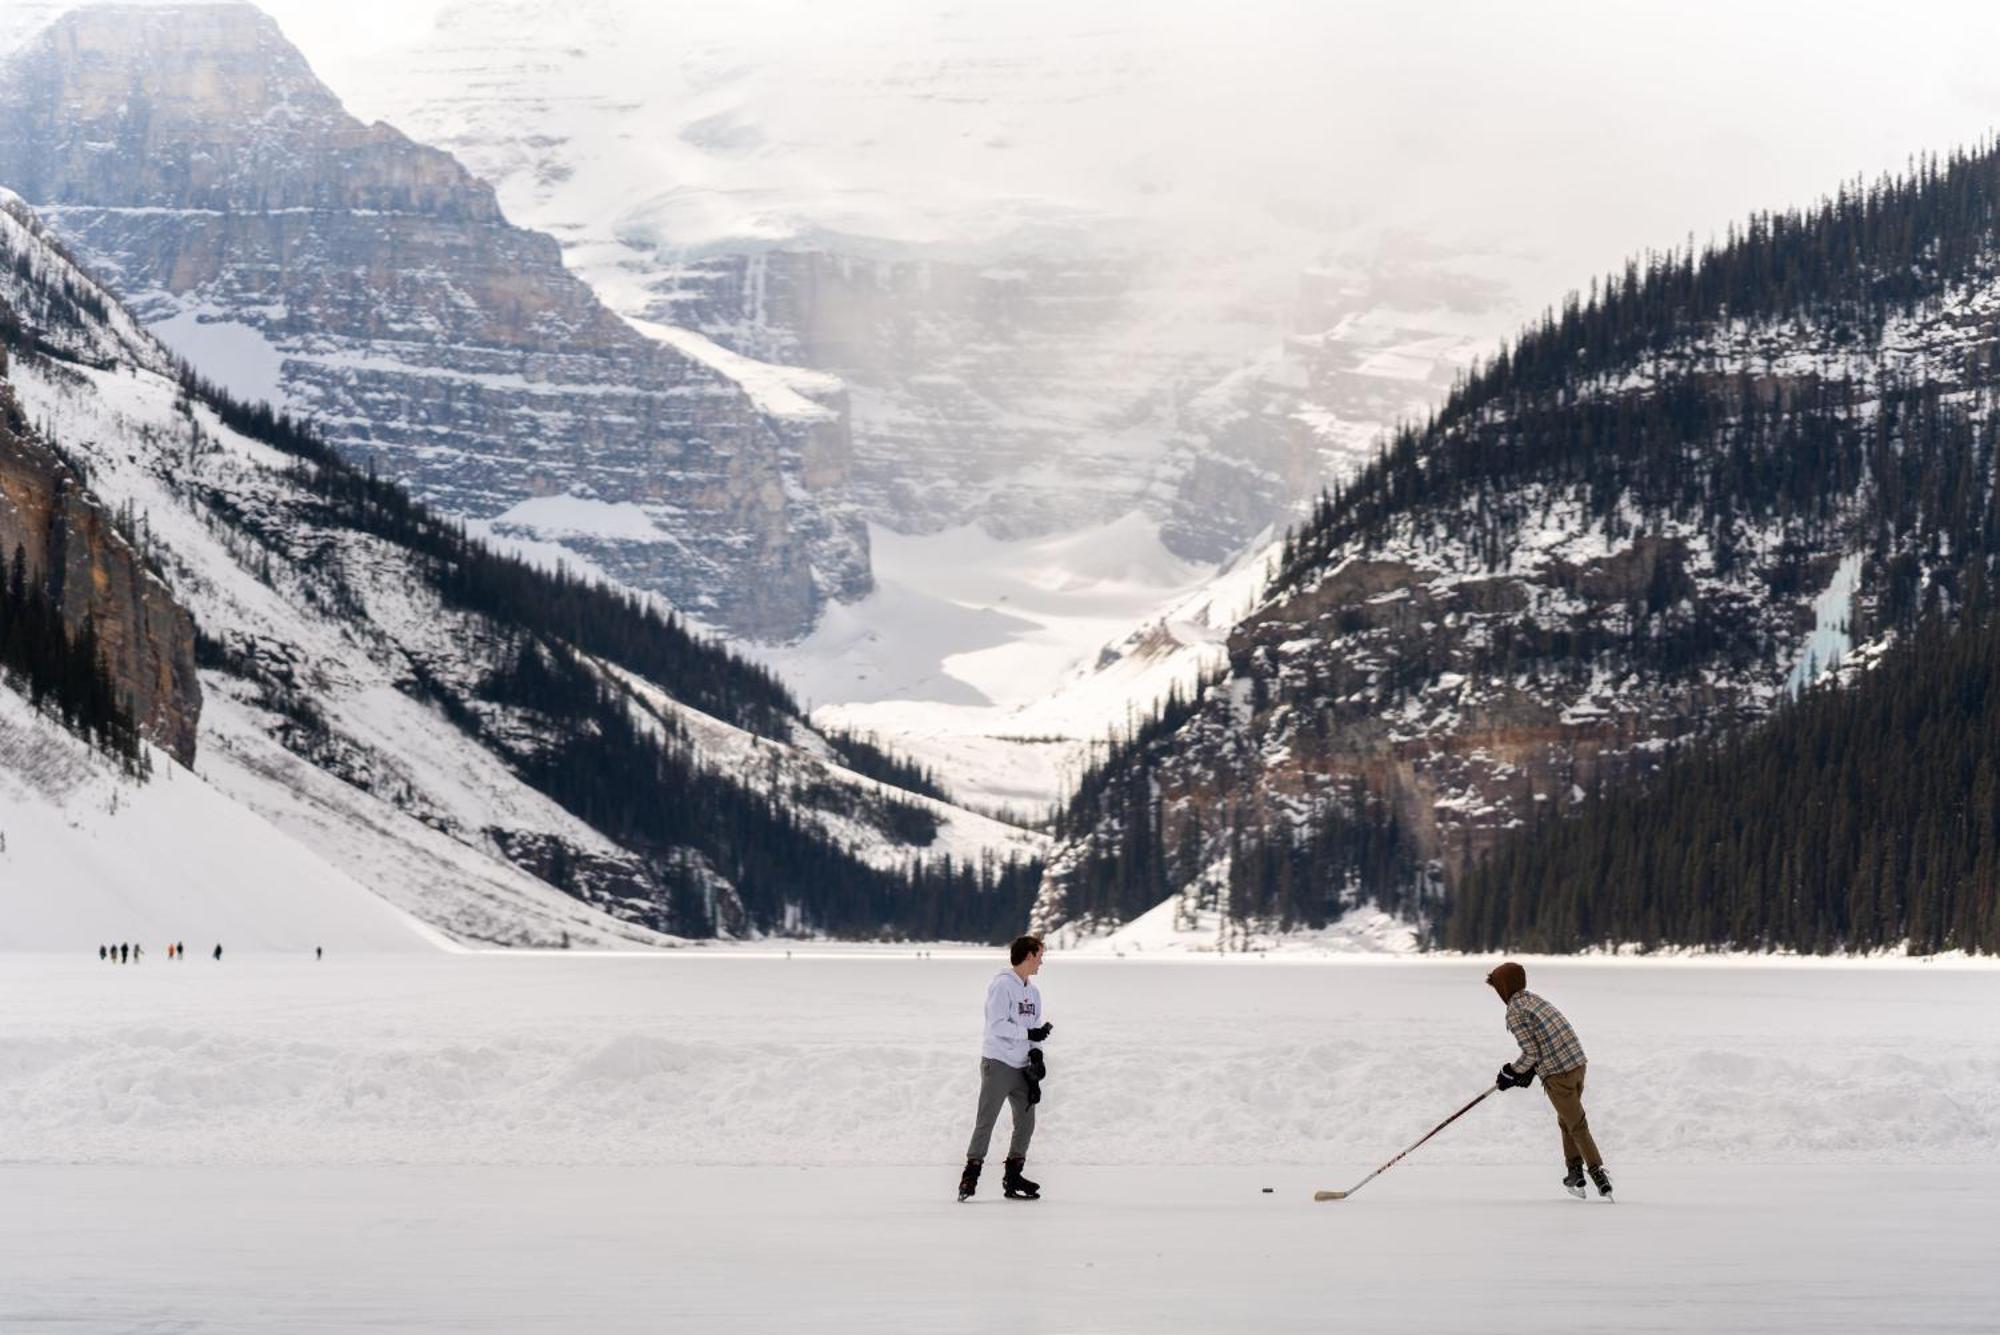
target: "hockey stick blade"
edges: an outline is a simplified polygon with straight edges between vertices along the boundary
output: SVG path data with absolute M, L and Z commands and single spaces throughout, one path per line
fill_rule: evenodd
M 1337 1190 L 1322 1190 L 1314 1192 L 1313 1200 L 1318 1201 L 1326 1201 L 1341 1200 L 1348 1197 L 1349 1192 Z

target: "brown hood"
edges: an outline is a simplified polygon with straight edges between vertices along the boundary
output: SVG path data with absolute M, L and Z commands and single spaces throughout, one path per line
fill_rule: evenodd
M 1510 1001 L 1513 996 L 1526 989 L 1526 974 L 1523 965 L 1510 961 L 1499 964 L 1487 977 L 1486 981 L 1498 994 L 1503 1002 Z

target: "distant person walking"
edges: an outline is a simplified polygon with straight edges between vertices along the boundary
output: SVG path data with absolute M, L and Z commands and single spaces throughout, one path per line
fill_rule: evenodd
M 1498 965 L 1485 979 L 1506 1006 L 1506 1026 L 1520 1048 L 1519 1055 L 1501 1067 L 1496 1084 L 1501 1091 L 1529 1085 L 1538 1074 L 1558 1120 L 1565 1163 L 1564 1188 L 1577 1198 L 1585 1198 L 1585 1169 L 1601 1197 L 1610 1200 L 1614 1188 L 1591 1132 L 1582 1103 L 1586 1069 L 1586 1055 L 1571 1025 L 1555 1006 L 1526 988 L 1525 967 L 1510 961 Z
M 223 958 L 223 946 L 218 942 L 213 949 L 213 958 L 217 963 Z
M 122 964 L 129 963 L 130 947 L 128 943 L 121 943 L 119 950 L 119 962 Z
M 106 961 L 108 957 L 108 948 L 104 945 L 100 944 L 99 951 L 99 956 L 100 962 Z
M 958 1191 L 960 1202 L 974 1195 L 1002 1104 L 1011 1105 L 1012 1131 L 1002 1184 L 1007 1199 L 1039 1199 L 1039 1185 L 1023 1177 L 1025 1158 L 1035 1127 L 1041 1080 L 1047 1072 L 1040 1044 L 1048 1038 L 1054 1026 L 1045 1020 L 1039 987 L 1032 981 L 1042 965 L 1044 947 L 1040 938 L 1023 935 L 1010 944 L 1010 966 L 1000 970 L 989 983 L 986 993 L 980 1067 L 980 1085 L 974 1126 Z

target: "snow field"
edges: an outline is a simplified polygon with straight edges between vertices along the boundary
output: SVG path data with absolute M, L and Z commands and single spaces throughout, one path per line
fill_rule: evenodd
M 112 763 L 34 713 L 24 698 L 0 688 L 0 950 L 64 948 L 77 958 L 101 945 L 134 940 L 164 961 L 166 942 L 183 939 L 204 953 L 219 935 L 233 949 L 423 951 L 449 944 L 439 934 L 399 911 L 201 778 L 154 752 L 154 779 L 143 783 L 124 777 Z
M 934 770 L 955 795 L 974 804 L 1038 814 L 1064 798 L 1109 735 L 1129 727 L 1174 689 L 1192 690 L 1203 671 L 1224 661 L 1226 630 L 1256 602 L 1276 550 L 1261 543 L 1224 570 L 1187 562 L 1166 551 L 1148 519 L 1136 510 L 1116 521 L 1079 533 L 1007 542 L 970 527 L 914 536 L 870 526 L 877 589 L 854 605 L 831 605 L 812 634 L 792 646 L 752 648 L 811 705 L 818 724 L 869 734 Z
M 326 1165 L 947 1166 L 962 1154 L 974 1095 L 979 1005 L 994 955 L 873 951 L 800 958 L 692 948 L 657 955 L 509 954 L 383 956 L 246 954 L 115 967 L 87 955 L 0 956 L 0 1120 L 9 1164 Z M 1482 961 L 1089 960 L 1056 953 L 1042 978 L 1056 1032 L 1034 1159 L 1053 1173 L 1084 1165 L 1294 1165 L 1347 1185 L 1478 1091 L 1511 1051 Z M 1616 962 L 1531 964 L 1530 983 L 1568 1011 L 1593 1059 L 1586 1103 L 1613 1166 L 1992 1164 L 2000 1147 L 2000 971 L 1984 968 Z M 1496 1096 L 1421 1152 L 1430 1165 L 1556 1165 L 1555 1122 L 1538 1088 Z

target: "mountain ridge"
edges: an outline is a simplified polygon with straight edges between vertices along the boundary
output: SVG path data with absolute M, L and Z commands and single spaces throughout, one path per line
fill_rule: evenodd
M 1115 924 L 1168 897 L 1252 923 L 1287 920 L 1317 926 L 1367 899 L 1431 921 L 1450 885 L 1522 823 L 1649 772 L 1685 738 L 1764 717 L 1812 671 L 1811 657 L 1882 637 L 1955 600 L 2000 537 L 1979 499 L 1992 477 L 1991 412 L 2000 258 L 1993 236 L 2000 159 L 1988 145 L 1793 213 L 1756 216 L 1707 253 L 1679 252 L 1636 261 L 1588 300 L 1575 295 L 1462 384 L 1431 423 L 1399 432 L 1368 471 L 1329 494 L 1287 546 L 1267 600 L 1231 633 L 1229 668 L 1139 732 L 1091 775 L 1067 812 L 1037 921 Z

